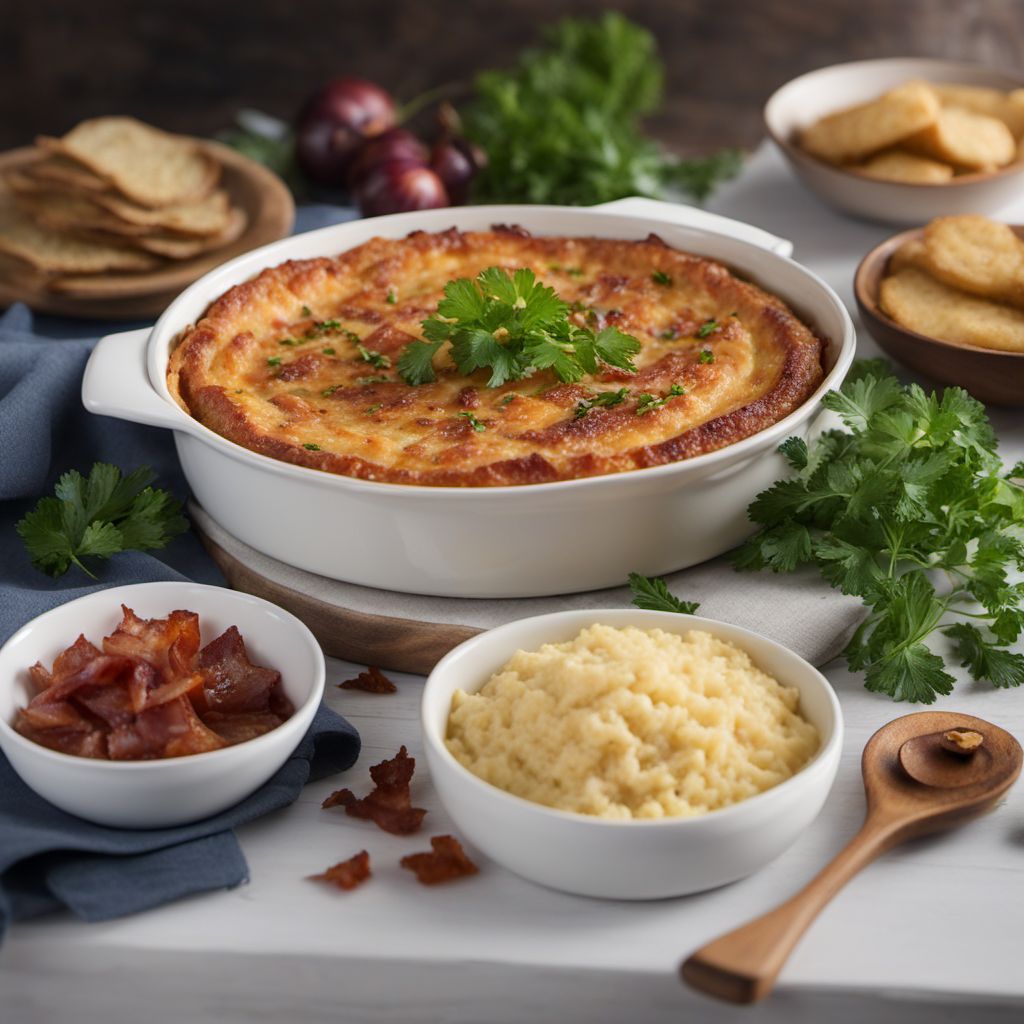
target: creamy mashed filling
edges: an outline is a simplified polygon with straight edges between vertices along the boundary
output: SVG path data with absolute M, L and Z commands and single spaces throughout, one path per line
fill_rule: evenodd
M 692 630 L 681 636 L 656 629 L 618 628 L 598 624 L 584 629 L 571 641 L 518 652 L 475 693 L 454 692 L 447 732 L 447 748 L 468 770 L 498 788 L 549 807 L 612 819 L 646 819 L 696 816 L 731 805 L 772 788 L 802 769 L 819 749 L 819 731 L 800 714 L 798 689 L 784 685 L 758 668 L 745 651 L 702 630 Z

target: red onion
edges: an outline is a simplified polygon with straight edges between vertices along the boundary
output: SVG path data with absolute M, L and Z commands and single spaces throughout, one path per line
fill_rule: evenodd
M 351 188 L 356 189 L 371 170 L 379 164 L 397 160 L 415 165 L 426 166 L 428 157 L 427 149 L 417 137 L 404 128 L 393 128 L 364 142 L 350 164 L 348 181 Z
M 355 199 L 363 215 L 370 216 L 450 206 L 449 197 L 441 180 L 430 168 L 405 160 L 391 160 L 374 165 L 366 174 L 354 192 Z
M 462 205 L 467 201 L 471 184 L 478 171 L 484 164 L 485 158 L 481 150 L 460 137 L 444 136 L 433 147 L 430 158 L 430 166 L 440 177 L 454 205 Z
M 385 131 L 395 124 L 396 116 L 394 100 L 388 93 L 367 80 L 346 76 L 331 80 L 309 99 L 299 115 L 296 138 L 296 154 L 300 167 L 313 182 L 326 185 L 343 185 L 350 161 L 365 139 Z

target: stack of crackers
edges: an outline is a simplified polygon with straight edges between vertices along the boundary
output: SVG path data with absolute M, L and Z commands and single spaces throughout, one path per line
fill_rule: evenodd
M 813 123 L 800 134 L 800 145 L 809 153 L 821 159 L 871 177 L 907 183 L 942 184 L 964 174 L 994 171 L 1024 157 L 1024 88 L 1006 92 L 984 87 L 911 81 L 867 103 L 836 112 Z
M 61 138 L 38 138 L 36 148 L 39 156 L 6 173 L 0 193 L 0 253 L 4 258 L 1 270 L 12 275 L 24 272 L 42 276 L 59 290 L 61 282 L 87 275 L 150 272 L 175 261 L 188 260 L 237 240 L 247 224 L 244 212 L 231 204 L 227 191 L 220 187 L 221 167 L 198 140 L 172 135 L 128 117 L 105 117 L 84 121 Z
M 1024 353 L 1024 243 L 1009 226 L 978 215 L 958 215 L 935 219 L 925 228 L 920 238 L 910 238 L 891 257 L 887 275 L 880 284 L 879 305 L 892 319 L 915 332 L 955 344 Z

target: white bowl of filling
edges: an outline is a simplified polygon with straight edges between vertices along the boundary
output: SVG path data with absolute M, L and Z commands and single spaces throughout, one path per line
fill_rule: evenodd
M 213 586 L 168 580 L 99 590 L 50 610 L 25 624 L 0 648 L 0 748 L 24 783 L 62 810 L 99 824 L 119 828 L 164 828 L 196 821 L 220 812 L 248 797 L 284 765 L 305 735 L 321 702 L 325 680 L 325 660 L 317 642 L 304 623 L 266 600 Z M 120 698 L 131 693 L 131 706 Z
M 702 617 L 634 609 L 559 612 L 515 622 L 471 638 L 441 660 L 427 679 L 421 709 L 426 758 L 437 793 L 462 833 L 489 857 L 527 879 L 567 892 L 604 898 L 653 899 L 699 892 L 746 877 L 781 854 L 815 818 L 828 795 L 838 767 L 843 735 L 842 713 L 832 687 L 818 671 L 790 650 L 753 632 Z

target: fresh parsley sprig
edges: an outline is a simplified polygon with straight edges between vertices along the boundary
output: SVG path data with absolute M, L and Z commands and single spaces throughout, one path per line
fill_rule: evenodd
M 663 68 L 652 33 L 615 11 L 595 18 L 568 18 L 544 28 L 540 45 L 525 51 L 511 70 L 483 72 L 474 82 L 474 96 L 464 110 L 466 135 L 486 151 L 489 161 L 474 183 L 474 201 L 490 201 L 590 205 L 632 195 L 660 196 L 666 188 L 680 189 L 699 200 L 707 197 L 719 182 L 736 174 L 742 158 L 735 150 L 686 160 L 666 152 L 642 131 L 642 119 L 661 107 Z
M 437 380 L 432 358 L 446 342 L 451 344 L 450 356 L 461 374 L 469 374 L 480 369 L 490 369 L 489 388 L 531 375 L 538 370 L 551 369 L 561 381 L 571 382 L 596 372 L 601 362 L 632 372 L 636 369 L 631 359 L 642 347 L 636 339 L 610 326 L 598 332 L 570 320 L 570 306 L 561 300 L 552 288 L 538 281 L 533 271 L 524 267 L 511 273 L 497 266 L 484 269 L 475 279 L 461 278 L 447 283 L 436 314 L 422 322 L 424 339 L 407 345 L 396 363 L 400 376 L 413 386 Z
M 95 463 L 87 479 L 75 470 L 61 475 L 55 489 L 55 497 L 44 497 L 16 526 L 35 567 L 53 577 L 63 575 L 73 563 L 89 576 L 94 576 L 83 560 L 89 558 L 107 558 L 124 550 L 145 550 L 163 548 L 174 537 L 188 528 L 179 503 L 166 491 L 149 486 L 156 475 L 145 466 L 125 476 L 113 464 Z
M 633 595 L 632 604 L 641 609 L 689 614 L 695 613 L 700 606 L 698 602 L 683 601 L 672 594 L 663 578 L 651 578 L 638 573 L 629 573 L 629 586 Z
M 955 657 L 973 676 L 1003 688 L 1024 683 L 1024 656 L 1009 649 L 1024 630 L 1024 583 L 1011 580 L 1011 570 L 1024 570 L 1024 489 L 1016 480 L 1024 474 L 1024 464 L 1007 471 L 997 453 L 997 443 L 983 406 L 958 387 L 929 395 L 917 385 L 901 385 L 882 360 L 857 363 L 841 388 L 825 396 L 824 405 L 838 415 L 847 429 L 828 430 L 809 445 L 799 438 L 789 438 L 779 449 L 796 474 L 756 496 L 748 514 L 762 529 L 737 551 L 736 568 L 788 572 L 812 563 L 835 588 L 861 598 L 869 612 L 844 651 L 851 669 L 864 672 L 866 688 L 900 700 L 928 703 L 952 691 L 955 681 L 944 660 L 927 642 L 938 630 L 950 640 Z

